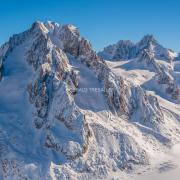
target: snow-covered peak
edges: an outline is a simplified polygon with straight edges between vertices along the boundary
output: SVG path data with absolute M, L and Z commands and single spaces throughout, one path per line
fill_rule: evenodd
M 121 40 L 116 43 L 117 44 L 110 45 L 106 47 L 105 47 L 103 51 L 98 53 L 99 56 L 105 59 L 113 60 L 118 59 L 130 59 L 134 57 L 134 53 L 137 53 L 134 51 L 136 51 L 134 47 L 135 45 L 135 44 L 128 40 Z
M 143 48 L 148 48 L 149 46 L 154 45 L 154 46 L 158 44 L 156 39 L 155 39 L 153 35 L 148 34 L 146 35 L 138 42 L 138 46 L 140 46 L 140 48 L 145 49 Z
M 164 47 L 155 39 L 153 35 L 148 35 L 150 34 L 146 35 L 139 41 L 139 42 L 135 44 L 130 41 L 122 41 L 122 40 L 117 43 L 116 44 L 105 47 L 103 51 L 99 53 L 99 57 L 100 56 L 105 59 L 119 61 L 117 60 L 126 59 L 131 59 L 136 58 L 141 54 L 144 49 L 148 49 L 148 51 L 150 51 L 154 54 L 154 58 L 167 61 L 171 61 L 177 57 L 177 53 L 173 51 L 170 49 Z
M 55 22 L 49 21 L 45 22 L 40 24 L 42 24 L 46 27 L 49 32 L 50 33 L 54 33 L 54 31 L 57 31 L 55 32 L 60 31 L 58 32 L 63 31 L 61 32 L 66 31 L 71 32 L 72 34 L 76 36 L 80 36 L 80 34 L 78 28 L 73 25 L 69 24 L 65 25 L 61 25 Z
M 52 21 L 47 21 L 43 23 L 48 29 L 50 29 L 54 27 L 60 27 L 60 24 Z
M 68 25 L 64 25 L 63 28 L 64 28 L 72 33 L 77 36 L 80 36 L 78 28 L 73 25 L 69 24 Z
M 43 22 L 37 21 L 33 23 L 31 27 L 30 31 L 34 32 L 33 33 L 41 31 L 45 33 L 48 33 L 48 29 L 47 28 L 44 24 Z

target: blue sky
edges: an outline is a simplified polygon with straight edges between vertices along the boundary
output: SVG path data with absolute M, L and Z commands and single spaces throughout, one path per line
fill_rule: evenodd
M 129 39 L 136 42 L 148 33 L 154 35 L 158 41 L 165 46 L 180 52 L 180 0 L 0 0 L 0 18 L 1 22 L 0 29 L 0 44 L 1 44 L 8 40 L 10 35 L 21 32 L 30 27 L 33 22 L 37 20 L 44 21 L 50 20 L 55 21 L 61 24 L 73 24 L 79 28 L 81 35 L 90 40 L 95 50 L 101 50 L 105 46 L 116 42 L 121 39 Z

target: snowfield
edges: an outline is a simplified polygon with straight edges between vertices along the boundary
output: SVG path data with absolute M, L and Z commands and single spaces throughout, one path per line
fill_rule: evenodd
M 158 160 L 155 163 L 153 167 L 151 167 L 148 169 L 138 173 L 139 174 L 134 177 L 134 180 L 142 180 L 147 179 L 145 180 L 150 180 L 154 179 L 155 180 L 157 179 L 162 180 L 168 180 L 170 179 L 177 180 L 179 179 L 180 165 L 180 144 L 176 144 L 178 145 L 173 146 L 171 150 L 169 151 L 167 156 L 166 156 L 161 159 L 160 159 L 157 157 Z
M 130 83 L 136 84 L 137 85 L 141 85 L 150 80 L 155 74 L 155 73 L 145 69 L 142 65 L 138 66 L 136 60 L 127 60 L 125 61 L 122 60 L 118 61 L 107 61 L 107 63 L 112 70 L 112 71 L 118 75 L 122 76 Z

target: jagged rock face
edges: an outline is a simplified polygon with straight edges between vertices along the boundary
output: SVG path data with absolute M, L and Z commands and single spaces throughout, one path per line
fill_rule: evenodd
M 158 43 L 153 36 L 154 35 L 145 35 L 140 41 L 139 43 L 138 41 L 138 45 L 139 49 L 142 49 L 140 50 L 145 49 L 153 48 L 152 45 L 157 45 Z
M 112 111 L 113 112 L 119 114 L 120 116 L 123 115 L 130 117 L 133 113 L 132 109 L 133 109 L 129 99 L 130 99 L 130 95 L 132 90 L 126 86 L 123 79 L 118 77 L 114 74 L 110 70 L 102 59 L 100 59 L 92 49 L 90 43 L 89 45 L 88 41 L 80 37 L 79 33 L 76 28 L 75 28 L 71 26 L 62 26 L 61 31 L 59 31 L 59 36 L 62 42 L 63 49 L 65 52 L 70 54 L 78 59 L 83 63 L 93 70 L 102 83 L 105 91 L 105 96 L 110 107 Z M 138 106 L 138 108 L 143 108 L 143 106 Z M 132 95 L 131 99 L 135 98 Z M 125 43 L 129 45 L 130 42 Z M 154 113 L 153 116 L 157 116 Z M 144 94 L 141 96 L 145 96 Z
M 107 98 L 109 105 L 114 113 L 116 113 L 120 116 L 125 117 L 133 121 L 135 120 L 136 121 L 138 116 L 138 120 L 140 123 L 149 127 L 153 127 L 154 129 L 158 129 L 159 123 L 162 123 L 164 118 L 158 100 L 154 97 L 150 95 L 147 95 L 141 87 L 131 86 L 130 88 L 124 81 L 124 80 L 117 77 L 113 74 L 110 73 L 109 77 L 106 78 L 105 89 L 105 95 Z
M 79 33 L 75 27 L 67 26 L 62 26 L 62 31 L 59 36 L 61 40 L 63 45 L 63 49 L 65 52 L 70 54 L 76 57 L 76 58 L 80 58 L 83 63 L 86 63 L 87 66 L 93 66 L 93 62 L 95 66 L 97 65 L 96 63 L 97 61 L 101 61 L 101 63 L 103 63 L 105 62 L 101 60 L 92 49 L 91 44 L 85 39 L 81 37 Z M 73 27 L 73 31 L 72 29 Z
M 109 74 L 105 82 L 104 86 L 105 90 L 105 94 L 109 103 L 109 105 L 114 113 L 116 113 L 120 115 L 124 115 L 129 116 L 130 114 L 131 109 L 128 98 L 127 98 L 129 95 L 129 90 L 122 79 L 115 77 L 116 76 L 112 73 L 109 73 Z
M 49 130 L 45 144 L 48 148 L 53 148 L 57 151 L 62 153 L 69 158 L 74 158 L 80 156 L 88 145 L 88 140 L 90 132 L 84 116 L 76 106 L 73 101 L 73 95 L 76 91 L 78 84 L 75 73 L 68 65 L 68 60 L 66 56 L 62 50 L 53 45 L 46 35 L 42 33 L 36 40 L 32 45 L 31 49 L 27 53 L 27 60 L 34 68 L 38 73 L 37 79 L 35 79 L 33 83 L 29 84 L 27 89 L 29 93 L 30 102 L 34 104 L 37 110 L 36 114 L 35 123 L 36 128 L 42 128 L 43 124 L 47 126 Z M 80 138 L 79 142 L 75 142 L 73 146 L 73 142 L 69 141 L 62 143 L 53 136 L 53 129 L 51 133 L 53 119 L 59 121 L 64 124 L 67 129 L 74 131 L 73 128 L 77 129 L 73 133 Z M 71 150 L 69 146 L 74 148 Z
M 158 130 L 159 124 L 163 123 L 163 121 L 164 117 L 160 106 L 158 101 L 156 97 L 149 95 L 143 92 L 143 89 L 139 87 L 136 87 L 132 89 L 132 105 L 133 109 L 132 110 L 134 113 L 131 120 L 136 119 L 136 117 L 138 117 L 141 124 L 143 124 L 149 127 L 153 127 L 154 129 Z
M 138 58 L 138 62 L 139 62 L 145 66 L 146 67 L 152 70 L 153 71 L 159 71 L 159 67 L 156 62 L 154 57 L 154 53 L 153 52 L 148 50 L 149 49 L 145 49 L 139 54 Z
M 71 75 L 68 68 L 67 61 L 68 61 L 66 56 L 65 55 L 61 50 L 54 46 L 46 36 L 46 35 L 41 34 L 37 39 L 32 45 L 31 49 L 27 52 L 27 59 L 28 63 L 32 65 L 37 72 L 39 73 L 36 80 L 35 79 L 34 84 L 29 84 L 28 87 L 28 91 L 30 95 L 30 101 L 36 105 L 38 117 L 43 118 L 47 117 L 48 109 L 48 105 L 51 99 L 52 93 L 56 87 L 56 82 L 59 82 L 66 79 L 67 77 Z M 70 83 L 73 87 L 72 89 L 75 89 L 75 83 L 74 85 L 72 80 Z
M 158 74 L 156 75 L 155 79 L 157 79 L 157 81 L 160 85 L 164 85 L 165 87 L 165 92 L 170 95 L 171 95 L 171 98 L 178 101 L 180 100 L 180 90 L 179 86 L 173 76 L 173 75 L 172 71 L 165 71 L 165 69 L 163 68 L 158 68 L 160 69 Z
M 74 55 L 77 56 L 79 55 L 79 48 L 78 46 L 79 42 L 79 38 L 80 36 L 78 31 L 75 27 L 68 25 L 67 26 L 63 26 L 60 35 L 59 33 L 59 37 L 63 43 L 63 47 L 65 52 L 69 52 Z
M 162 60 L 166 60 L 166 61 L 170 62 L 175 58 L 176 54 L 175 52 L 170 49 L 165 48 L 156 41 L 158 40 L 154 40 L 156 39 L 151 35 L 147 35 L 138 43 L 137 44 L 138 49 L 139 47 L 139 51 L 144 50 L 142 49 L 147 49 L 152 52 L 154 53 L 154 58 Z
M 177 83 L 173 75 L 173 70 L 171 65 L 167 66 L 165 66 L 161 64 L 159 64 L 155 57 L 154 53 L 151 53 L 153 52 L 146 49 L 144 49 L 141 53 L 138 58 L 138 62 L 148 69 L 152 71 L 156 72 L 156 76 L 154 78 L 156 82 L 160 85 L 164 85 L 165 87 L 165 92 L 170 95 L 172 99 L 179 100 L 180 97 L 178 84 Z
M 70 27 L 66 26 L 64 27 L 63 25 L 62 30 L 63 33 L 60 33 L 60 37 L 62 41 L 62 44 L 64 48 L 64 51 L 74 56 L 91 69 L 93 70 L 103 85 L 105 97 L 107 98 L 108 105 L 109 105 L 113 113 L 117 113 L 120 116 L 126 116 L 130 119 L 132 117 L 134 112 L 133 110 L 134 106 L 141 109 L 143 112 L 145 107 L 146 108 L 148 109 L 144 111 L 148 114 L 144 113 L 142 114 L 142 118 L 145 119 L 149 116 L 148 112 L 149 113 L 153 107 L 153 104 L 151 107 L 151 102 L 147 102 L 150 104 L 151 108 L 148 106 L 139 106 L 140 103 L 138 97 L 135 102 L 134 100 L 134 104 L 136 103 L 137 104 L 133 106 L 131 102 L 135 99 L 132 92 L 134 87 L 130 88 L 127 86 L 123 79 L 118 77 L 114 74 L 111 71 L 103 60 L 97 56 L 95 52 L 92 50 L 91 46 L 88 42 L 88 41 L 80 37 L 79 32 L 78 34 L 77 29 L 73 28 L 73 32 Z M 146 53 L 142 53 L 142 58 L 146 57 L 147 61 L 147 65 L 150 64 L 153 58 L 153 54 L 151 52 L 143 51 Z M 163 118 L 162 114 L 157 117 L 159 118 L 156 118 L 156 114 L 152 112 L 151 116 L 155 119 Z M 137 89 L 143 93 L 139 94 L 141 95 L 143 100 L 145 96 L 146 96 L 142 89 Z M 126 42 L 125 45 L 127 45 L 132 46 L 131 42 Z M 123 41 L 118 43 L 120 43 L 124 45 Z M 71 41 L 67 41 L 67 39 L 71 39 Z M 149 101 L 148 99 L 145 101 Z M 142 123 L 145 121 L 141 121 Z M 125 51 L 124 54 L 126 54 Z
M 88 147 L 89 143 L 89 139 L 91 134 L 89 127 L 89 126 L 86 121 L 86 117 L 85 116 L 76 105 L 73 100 L 73 99 L 70 94 L 67 93 L 67 89 L 63 83 L 59 90 L 55 93 L 54 99 L 53 99 L 51 108 L 48 110 L 50 111 L 49 120 L 48 124 L 49 132 L 47 136 L 45 145 L 50 148 L 52 148 L 59 152 L 63 153 L 68 159 L 73 159 L 78 158 L 78 157 L 83 155 Z M 52 126 L 52 122 L 55 120 L 63 124 L 68 131 L 68 135 L 66 136 L 72 136 L 72 140 L 67 141 L 63 140 L 65 139 L 57 138 L 54 130 L 55 127 Z
M 146 95 L 143 89 L 134 87 L 128 87 L 124 81 L 123 79 L 118 77 L 114 74 L 103 64 L 101 59 L 97 61 L 95 66 L 90 66 L 97 74 L 97 75 L 102 82 L 105 90 L 105 95 L 107 98 L 108 103 L 112 111 L 112 112 L 116 113 L 120 116 L 126 116 L 129 118 L 135 117 L 136 111 L 141 111 L 141 119 L 142 119 L 141 123 L 144 124 L 151 126 L 153 125 L 156 129 L 159 121 L 163 121 L 163 115 L 160 109 L 161 109 L 158 102 L 156 98 L 155 97 L 154 101 L 150 100 L 151 96 Z M 153 60 L 154 65 L 157 69 L 156 65 L 152 52 L 144 51 L 144 54 L 142 51 L 142 58 L 146 58 L 146 62 L 147 66 L 152 63 Z M 155 107 L 154 104 L 157 104 L 157 106 L 159 110 L 154 111 Z M 86 61 L 93 61 L 94 59 L 89 60 L 87 57 Z M 136 98 L 136 94 L 140 94 L 138 98 Z M 136 93 L 134 93 L 134 89 L 136 89 Z M 140 105 L 144 103 L 146 104 L 142 105 Z M 96 57 L 95 60 L 96 62 Z M 133 108 L 136 107 L 135 109 Z

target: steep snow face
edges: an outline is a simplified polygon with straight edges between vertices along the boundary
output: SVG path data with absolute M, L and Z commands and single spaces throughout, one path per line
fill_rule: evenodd
M 25 160 L 30 162 L 35 156 L 39 155 L 39 158 L 43 157 L 44 155 L 43 147 L 41 145 L 35 129 L 33 126 L 33 106 L 30 105 L 26 89 L 27 85 L 32 79 L 34 75 L 33 69 L 27 64 L 25 56 L 25 52 L 27 47 L 31 44 L 27 41 L 26 43 L 13 49 L 8 55 L 4 62 L 3 74 L 3 78 L 0 84 L 0 117 L 1 121 L 0 125 L 1 137 L 1 157 L 2 179 L 18 178 L 18 176 L 13 176 L 12 172 L 13 166 L 15 170 L 16 165 L 15 160 L 23 161 Z M 8 167 L 7 163 L 10 159 L 11 163 L 11 167 Z M 41 151 L 41 155 L 37 152 L 40 150 Z M 25 177 L 25 174 L 22 176 Z
M 0 70 L 1 74 L 0 89 L 0 156 L 1 162 L 0 175 L 5 179 L 17 179 L 21 178 L 32 179 L 95 179 L 106 178 L 117 172 L 121 175 L 132 170 L 139 165 L 147 165 L 152 159 L 156 159 L 158 154 L 166 151 L 168 146 L 180 140 L 179 121 L 180 109 L 178 105 L 168 101 L 149 91 L 145 85 L 148 81 L 146 77 L 150 79 L 163 69 L 165 73 L 178 79 L 178 74 L 174 75 L 171 70 L 171 64 L 164 61 L 156 60 L 152 51 L 142 46 L 146 44 L 156 44 L 153 39 L 147 37 L 139 46 L 142 50 L 134 60 L 130 60 L 123 64 L 111 64 L 119 62 L 106 62 L 96 54 L 87 40 L 80 36 L 78 29 L 71 25 L 62 25 L 52 22 L 35 22 L 30 29 L 20 34 L 12 36 L 9 41 L 0 48 Z M 121 57 L 132 58 L 137 53 L 133 43 L 120 41 L 119 45 L 124 47 L 119 49 Z M 142 71 L 131 70 L 122 67 L 128 63 L 141 64 Z M 169 110 L 168 106 L 173 106 L 174 110 Z M 160 82 L 166 81 L 162 76 Z M 151 63 L 151 73 L 148 68 Z M 138 74 L 138 79 L 134 74 Z
M 76 103 L 81 109 L 88 110 L 96 112 L 107 110 L 108 110 L 108 106 L 104 96 L 104 90 L 101 83 L 91 69 L 88 68 L 88 67 L 72 57 L 69 56 L 70 64 L 77 74 L 78 88 L 77 92 L 75 96 L 75 101 Z
M 15 131 L 18 129 L 13 130 L 13 126 L 16 126 L 16 120 L 20 119 L 17 125 L 19 124 L 23 125 L 26 123 L 30 124 L 32 121 L 31 107 L 28 103 L 26 88 L 26 86 L 31 79 L 33 75 L 33 71 L 32 70 L 27 64 L 24 58 L 24 52 L 25 46 L 20 46 L 22 47 L 17 47 L 8 57 L 4 65 L 5 66 L 3 76 L 2 82 L 0 84 L 0 91 L 1 89 L 0 96 L 0 100 L 1 108 L 0 106 L 1 114 L 0 112 L 1 120 L 1 129 L 6 131 L 6 127 L 7 128 L 12 130 L 5 133 L 11 133 L 9 138 L 13 138 L 11 136 L 16 135 Z M 25 113 L 24 111 L 26 107 L 27 111 Z

